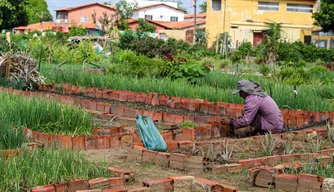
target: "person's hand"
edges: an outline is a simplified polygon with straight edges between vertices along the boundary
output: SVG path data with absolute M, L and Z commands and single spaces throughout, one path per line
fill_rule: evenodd
M 224 118 L 221 120 L 221 124 L 224 125 L 229 125 L 230 121 L 230 119 L 228 118 Z

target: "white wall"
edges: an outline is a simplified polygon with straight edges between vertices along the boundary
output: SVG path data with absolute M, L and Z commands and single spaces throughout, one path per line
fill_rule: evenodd
M 145 15 L 151 15 L 153 16 L 152 20 L 161 21 L 170 21 L 170 18 L 171 16 L 178 17 L 178 22 L 183 21 L 184 21 L 184 17 L 185 13 L 182 11 L 171 8 L 166 6 L 160 5 L 161 6 L 152 7 L 144 9 L 140 9 L 140 10 L 134 12 L 133 17 L 136 18 L 145 18 Z M 162 18 L 159 16 L 163 16 Z
M 135 0 L 125 0 L 130 3 L 137 2 L 139 7 L 146 6 L 154 4 L 159 4 L 163 3 L 170 6 L 177 8 L 177 3 L 175 2 L 167 2 L 155 1 Z

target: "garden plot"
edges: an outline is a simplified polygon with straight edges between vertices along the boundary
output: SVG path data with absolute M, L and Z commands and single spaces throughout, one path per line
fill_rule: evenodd
M 212 124 L 201 124 L 197 127 L 180 129 L 178 130 L 182 132 L 175 133 L 172 131 L 165 131 L 161 132 L 168 145 L 169 151 L 165 153 L 152 152 L 144 149 L 141 142 L 138 139 L 138 135 L 129 128 L 130 134 L 125 134 L 121 130 L 116 137 L 104 137 L 100 136 L 94 137 L 96 131 L 92 130 L 92 136 L 84 136 L 82 143 L 84 147 L 79 149 L 84 149 L 88 150 L 95 149 L 103 149 L 103 147 L 111 148 L 117 151 L 127 149 L 128 152 L 119 156 L 120 160 L 128 160 L 133 163 L 139 160 L 140 165 L 152 164 L 155 166 L 162 166 L 165 170 L 176 169 L 182 172 L 185 171 L 196 177 L 208 174 L 221 174 L 230 170 L 237 171 L 236 175 L 242 177 L 244 174 L 244 169 L 254 166 L 269 164 L 269 160 L 279 155 L 283 154 L 282 149 L 284 147 L 278 145 L 272 150 L 271 154 L 266 154 L 260 151 L 255 151 L 249 156 L 237 155 L 246 153 L 247 148 L 243 147 L 236 148 L 236 157 L 232 154 L 231 158 L 233 165 L 216 165 L 225 162 L 214 158 L 215 154 L 209 155 L 208 151 L 215 151 L 219 149 L 215 149 L 217 141 L 213 140 L 215 137 L 215 130 L 224 127 L 219 127 L 216 123 Z M 41 93 L 29 93 L 29 95 L 38 95 L 47 98 L 51 98 L 73 104 L 78 100 L 81 107 L 93 107 L 97 108 L 96 102 L 91 102 L 87 103 L 84 99 L 67 97 L 61 95 Z M 253 137 L 254 143 L 245 139 L 235 139 L 235 142 L 244 142 L 239 146 L 250 146 L 258 149 L 264 146 L 270 149 L 270 143 L 274 143 L 275 136 L 268 136 L 266 137 Z M 312 135 L 312 131 L 294 133 L 290 146 L 296 145 L 295 151 L 299 157 L 309 148 L 302 143 L 307 139 L 307 133 Z M 317 147 L 318 140 L 314 140 L 314 145 L 317 150 L 321 150 L 328 149 L 324 141 Z M 278 143 L 284 143 L 289 140 L 289 136 L 283 134 L 278 136 Z M 317 135 L 327 135 L 327 130 L 321 129 L 316 129 Z M 109 114 L 90 111 L 93 115 L 108 116 Z M 69 137 L 73 144 L 75 140 L 81 139 L 79 137 Z M 230 114 L 237 114 L 238 110 L 232 111 L 226 107 Z M 280 164 L 282 159 L 281 155 L 278 160 L 273 162 Z M 313 154 L 312 158 L 319 160 L 319 156 Z M 128 168 L 120 164 L 114 167 L 123 168 Z M 229 183 L 229 181 L 222 182 L 218 179 L 214 179 L 222 183 Z M 295 161 L 302 165 L 304 161 Z M 51 139 L 48 139 L 44 142 L 48 143 Z M 236 144 L 230 140 L 231 145 Z M 331 159 L 326 157 L 328 163 Z M 293 159 L 299 160 L 294 155 Z M 195 149 L 193 154 L 193 148 L 195 143 Z M 224 141 L 220 139 L 217 143 Z M 113 145 L 118 142 L 120 145 Z M 131 148 L 131 144 L 136 147 Z M 224 146 L 220 149 L 224 151 Z M 306 157 L 311 157 L 308 153 Z M 135 156 L 135 161 L 131 158 Z M 326 115 L 321 117 L 325 119 Z M 211 176 L 214 178 L 220 178 L 218 177 Z M 252 162 L 248 164 L 244 162 Z M 240 165 L 235 165 L 236 162 Z M 23 94 L 25 92 L 18 92 Z M 305 160 L 311 158 L 304 158 Z M 124 163 L 128 166 L 130 164 Z M 293 111 L 289 111 L 291 114 Z M 300 141 L 302 144 L 298 144 Z M 167 179 L 166 177 L 160 177 Z

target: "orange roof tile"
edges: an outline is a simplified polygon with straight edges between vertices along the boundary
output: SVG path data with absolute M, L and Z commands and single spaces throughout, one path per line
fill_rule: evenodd
M 163 27 L 168 28 L 164 23 L 163 21 L 159 21 L 151 20 L 146 19 L 146 21 L 153 24 L 162 26 Z M 136 23 L 137 21 L 137 19 L 132 18 L 127 20 L 128 24 Z
M 202 13 L 200 13 L 196 14 L 196 18 L 206 18 L 206 12 Z M 185 19 L 189 19 L 194 18 L 194 14 L 189 14 L 184 16 Z
M 27 30 L 29 28 L 26 26 L 19 26 L 12 29 L 16 30 Z
M 157 4 L 153 4 L 145 6 L 143 6 L 136 9 L 139 10 L 153 7 L 160 6 L 166 6 L 170 8 L 184 12 L 185 12 L 187 11 L 177 8 L 173 7 L 169 5 L 163 3 L 159 3 Z
M 176 29 L 183 29 L 188 27 L 192 27 L 194 26 L 194 22 L 192 21 L 185 21 L 181 22 L 175 22 L 165 23 L 164 25 L 169 28 Z M 199 20 L 201 21 L 196 21 L 196 25 L 201 25 L 206 24 L 206 20 Z
M 78 6 L 66 8 L 58 9 L 54 11 L 69 11 L 73 10 L 78 9 L 89 6 L 96 5 L 102 6 L 116 10 L 116 6 L 110 6 L 106 5 L 96 2 L 92 3 L 91 3 Z
M 31 24 L 26 27 L 31 31 L 37 30 L 38 31 L 42 29 L 45 30 L 51 30 L 52 28 L 52 27 L 56 26 L 54 22 L 43 22 L 42 24 L 40 23 Z

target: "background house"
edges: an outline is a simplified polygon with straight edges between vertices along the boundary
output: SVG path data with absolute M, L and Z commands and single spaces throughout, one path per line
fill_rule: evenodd
M 200 13 L 196 14 L 196 19 L 197 21 L 202 20 L 206 20 L 206 12 L 202 13 Z M 184 21 L 194 21 L 194 14 L 189 14 L 187 15 L 184 16 Z
M 13 28 L 15 34 L 16 33 L 27 33 L 35 31 L 46 31 L 50 30 L 50 31 L 55 27 L 55 23 L 53 22 L 43 22 L 39 23 L 31 24 L 27 26 L 21 26 Z
M 184 16 L 186 12 L 186 11 L 177 8 L 160 2 L 159 4 L 153 4 L 139 7 L 133 14 L 133 18 L 137 19 L 140 18 L 144 18 L 150 20 L 162 21 L 171 22 L 177 22 L 184 21 Z
M 103 4 L 97 3 L 89 3 L 91 4 L 86 4 L 74 7 L 60 9 L 56 10 L 56 25 L 62 27 L 64 26 L 69 27 L 73 25 L 81 25 L 84 27 L 88 27 L 86 26 L 92 27 L 94 24 L 95 26 L 92 16 L 93 13 L 96 12 L 96 16 L 97 18 L 101 17 L 104 12 L 108 14 L 108 15 L 115 14 L 116 12 L 116 7 L 112 6 L 108 6 Z
M 174 38 L 178 40 L 183 40 L 190 44 L 194 43 L 193 42 L 194 24 L 194 22 L 192 21 L 185 21 L 181 22 L 177 22 L 165 23 L 164 24 L 168 29 L 163 30 L 159 30 L 159 38 L 165 40 L 166 40 L 169 38 Z M 205 30 L 206 25 L 206 21 L 204 20 L 199 20 L 201 21 L 196 21 L 196 27 Z
M 252 1 L 236 0 L 211 0 L 207 0 L 207 26 L 206 28 L 209 35 L 209 46 L 212 45 L 216 37 L 219 33 L 228 32 L 228 33 L 232 40 L 232 47 L 236 48 L 243 41 L 251 42 L 255 46 L 264 40 L 264 34 L 267 29 L 265 22 L 272 21 L 282 24 L 282 28 L 285 33 L 286 40 L 291 42 L 299 40 L 306 43 L 311 42 L 311 38 L 313 25 L 312 13 L 316 10 L 316 0 L 291 1 L 289 0 L 265 0 L 261 1 L 257 0 Z

